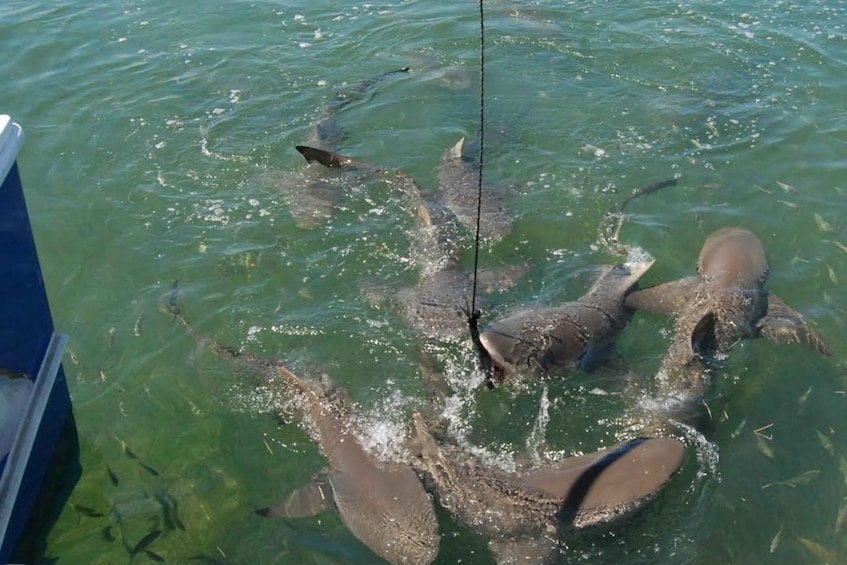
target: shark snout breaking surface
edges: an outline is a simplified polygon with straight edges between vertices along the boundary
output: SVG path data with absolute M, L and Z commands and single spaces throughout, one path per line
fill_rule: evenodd
M 638 261 L 629 261 L 624 266 L 606 268 L 589 291 L 579 299 L 557 306 L 520 308 L 504 318 L 489 324 L 480 335 L 480 341 L 492 359 L 495 380 L 501 382 L 516 373 L 560 376 L 576 368 L 589 370 L 603 353 L 613 345 L 615 339 L 631 319 L 633 310 L 625 304 L 625 299 L 639 279 L 653 265 L 654 259 L 641 257 Z

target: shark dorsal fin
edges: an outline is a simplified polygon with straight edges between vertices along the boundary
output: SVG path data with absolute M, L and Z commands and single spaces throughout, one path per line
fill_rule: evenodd
M 465 142 L 465 137 L 462 137 L 450 150 L 450 155 L 451 159 L 457 160 L 462 158 L 464 150 Z
M 331 509 L 334 506 L 332 488 L 327 476 L 326 471 L 322 471 L 307 484 L 295 490 L 273 505 L 256 511 L 261 516 L 272 518 L 293 518 L 310 517 Z
M 361 166 L 352 159 L 346 156 L 318 148 L 307 146 L 299 145 L 294 148 L 310 163 L 316 162 L 326 167 L 333 168 L 355 168 Z

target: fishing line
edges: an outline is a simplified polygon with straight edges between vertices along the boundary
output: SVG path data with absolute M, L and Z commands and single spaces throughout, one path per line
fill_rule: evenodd
M 470 308 L 466 312 L 471 337 L 478 354 L 480 364 L 486 375 L 486 384 L 489 388 L 493 388 L 493 364 L 490 356 L 481 343 L 478 323 L 481 313 L 476 306 L 476 300 L 478 281 L 478 271 L 480 240 L 481 211 L 483 192 L 484 146 L 484 83 L 485 53 L 484 30 L 484 15 L 483 0 L 479 0 L 479 22 L 480 64 L 479 115 L 478 195 L 476 218 L 476 227 L 474 251 L 474 265 L 473 274 L 472 297 Z

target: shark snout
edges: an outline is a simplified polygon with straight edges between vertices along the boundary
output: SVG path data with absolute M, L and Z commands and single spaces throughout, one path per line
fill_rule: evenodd
M 492 366 L 491 368 L 493 380 L 497 383 L 503 383 L 509 372 L 507 363 L 505 359 L 510 356 L 514 349 L 516 342 L 516 338 L 499 332 L 485 331 L 480 334 L 480 342 L 490 357 Z

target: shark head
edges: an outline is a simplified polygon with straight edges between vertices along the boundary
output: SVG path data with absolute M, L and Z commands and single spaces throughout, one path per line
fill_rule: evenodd
M 521 309 L 504 318 L 490 323 L 480 335 L 480 344 L 491 361 L 491 374 L 489 385 L 502 383 L 513 373 L 526 370 L 537 374 L 560 374 L 577 367 L 588 371 L 610 349 L 615 338 L 630 320 L 633 311 L 625 305 L 625 299 L 640 277 L 653 265 L 653 258 L 617 267 L 611 267 L 604 270 L 590 290 L 577 300 L 550 307 L 532 307 Z
M 488 356 L 491 361 L 491 373 L 490 377 L 494 383 L 499 384 L 506 380 L 513 369 L 506 362 L 506 357 L 511 358 L 517 345 L 519 338 L 515 336 L 495 331 L 486 331 L 479 334 L 479 340 Z
M 491 365 L 490 384 L 501 384 L 516 370 L 512 361 L 519 358 L 524 358 L 528 357 L 523 351 L 532 346 L 520 338 L 520 328 L 512 328 L 512 332 L 502 325 L 490 328 L 480 334 L 480 342 L 490 359 Z
M 699 256 L 697 266 L 700 274 L 711 279 L 719 289 L 739 288 L 746 289 L 761 288 L 767 280 L 769 269 L 763 244 L 759 238 L 750 231 L 742 228 L 729 227 L 721 229 L 711 234 L 704 243 Z

